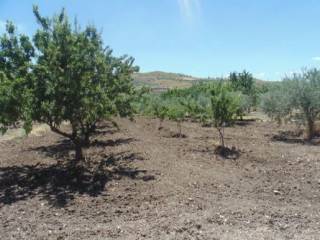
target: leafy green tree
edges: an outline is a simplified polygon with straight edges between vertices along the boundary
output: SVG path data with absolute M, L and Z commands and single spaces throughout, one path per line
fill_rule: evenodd
M 288 121 L 292 111 L 292 100 L 287 87 L 283 84 L 272 90 L 271 90 L 261 96 L 261 107 L 262 111 L 266 113 L 271 119 L 276 120 L 280 125 L 282 121 Z
M 158 118 L 159 119 L 159 123 L 158 130 L 160 130 L 162 129 L 162 125 L 165 118 L 167 117 L 168 107 L 167 107 L 165 102 L 159 97 L 153 97 L 150 104 L 152 115 Z
M 181 124 L 185 116 L 186 112 L 185 108 L 181 103 L 181 99 L 177 99 L 173 101 L 170 101 L 167 105 L 168 110 L 167 108 L 166 114 L 168 118 L 169 119 L 176 122 L 177 123 L 178 133 L 178 137 L 182 137 L 182 124 Z
M 5 132 L 10 125 L 13 125 L 20 121 L 23 121 L 25 129 L 28 133 L 31 129 L 30 95 L 29 86 L 31 76 L 30 72 L 31 70 L 31 61 L 34 56 L 34 49 L 30 40 L 26 35 L 18 35 L 16 27 L 11 22 L 7 22 L 6 27 L 6 33 L 0 36 L 0 128 L 1 132 Z
M 199 120 L 202 125 L 203 126 L 207 126 L 209 123 L 209 116 L 208 111 L 210 104 L 210 99 L 205 92 L 194 96 L 190 96 L 184 99 L 186 100 L 180 102 L 185 107 L 186 115 L 187 116 L 194 120 Z
M 310 140 L 316 135 L 315 128 L 315 122 L 320 116 L 320 70 L 316 69 L 309 69 L 311 70 L 306 70 L 301 73 L 297 73 L 290 77 L 283 78 L 282 86 L 269 91 L 264 97 L 262 103 L 263 109 L 270 117 L 275 116 L 279 119 L 293 119 L 302 123 L 307 129 L 307 139 Z
M 133 65 L 134 59 L 126 56 L 118 58 L 114 57 L 110 49 L 104 47 L 100 34 L 94 26 L 87 26 L 83 31 L 76 23 L 72 27 L 64 10 L 51 18 L 42 17 L 39 12 L 38 7 L 34 6 L 33 12 L 40 26 L 34 37 L 34 43 L 37 54 L 37 60 L 33 70 L 34 77 L 33 86 L 33 119 L 49 125 L 52 131 L 70 139 L 75 145 L 75 160 L 80 161 L 83 157 L 83 147 L 89 144 L 91 136 L 94 132 L 99 121 L 110 118 L 115 115 L 126 116 L 131 116 L 133 112 L 131 104 L 134 93 L 131 74 L 139 70 Z M 70 122 L 71 131 L 64 131 L 61 127 L 62 122 Z
M 241 91 L 242 93 L 250 96 L 253 95 L 254 87 L 254 79 L 251 73 L 250 73 L 245 70 L 241 73 L 234 72 L 230 73 L 229 78 L 231 85 L 235 91 Z
M 234 72 L 230 73 L 229 77 L 229 81 L 231 86 L 234 91 L 239 91 L 243 94 L 248 96 L 250 98 L 247 98 L 246 102 L 248 107 L 247 110 L 249 112 L 251 108 L 256 106 L 258 101 L 258 90 L 255 84 L 254 78 L 253 78 L 252 74 L 244 70 L 244 71 L 240 73 Z
M 225 148 L 224 134 L 224 130 L 225 126 L 232 124 L 236 117 L 239 106 L 240 99 L 234 92 L 230 92 L 227 86 L 223 83 L 219 83 L 210 91 L 211 95 L 211 116 L 214 127 L 218 130 L 221 146 Z
M 307 139 L 310 140 L 315 137 L 315 121 L 319 118 L 320 110 L 320 70 L 316 69 L 307 70 L 300 74 L 294 74 L 293 77 L 285 79 L 285 84 L 289 85 L 291 99 L 291 103 L 292 111 L 297 110 L 294 117 L 302 121 L 302 122 L 307 128 Z

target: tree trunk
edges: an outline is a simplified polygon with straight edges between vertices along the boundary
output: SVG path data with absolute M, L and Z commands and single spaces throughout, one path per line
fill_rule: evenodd
M 225 147 L 224 138 L 224 132 L 223 128 L 217 128 L 218 132 L 219 132 L 220 142 L 221 146 L 224 147 Z
M 159 119 L 159 123 L 158 130 L 161 130 L 162 128 L 163 119 Z
M 82 160 L 84 159 L 82 148 L 82 144 L 78 142 L 76 143 L 75 144 L 75 159 L 76 163 L 78 163 Z
M 90 145 L 90 134 L 88 133 L 86 133 L 84 137 L 84 145 L 87 147 L 91 146 Z
M 313 120 L 309 118 L 307 121 L 307 140 L 310 140 L 308 141 L 312 140 L 315 134 L 315 125 Z
M 178 120 L 177 124 L 179 137 L 182 137 L 182 131 L 181 122 L 179 121 Z

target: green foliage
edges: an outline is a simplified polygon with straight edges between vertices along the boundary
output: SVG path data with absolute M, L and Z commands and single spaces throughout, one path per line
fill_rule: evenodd
M 265 95 L 262 102 L 262 108 L 269 116 L 281 119 L 287 118 L 296 120 L 307 126 L 309 140 L 313 138 L 315 134 L 314 127 L 315 121 L 319 118 L 320 110 L 320 70 L 316 69 L 311 69 L 293 75 L 292 77 L 288 77 L 284 79 L 280 87 L 275 88 Z
M 89 25 L 82 31 L 77 24 L 71 25 L 64 10 L 59 14 L 50 19 L 41 16 L 37 7 L 34 7 L 34 13 L 40 26 L 34 37 L 34 43 L 39 55 L 33 71 L 34 77 L 33 87 L 34 101 L 34 110 L 33 114 L 34 120 L 48 124 L 52 130 L 69 138 L 73 141 L 76 147 L 76 159 L 82 158 L 82 146 L 88 144 L 90 136 L 94 132 L 97 122 L 115 115 L 126 116 L 131 116 L 133 112 L 131 104 L 134 93 L 131 76 L 137 69 L 133 64 L 134 59 L 126 56 L 118 58 L 112 56 L 112 51 L 104 46 L 100 35 L 94 26 Z M 63 121 L 71 122 L 72 133 L 63 132 L 59 127 Z
M 9 126 L 15 124 L 20 121 L 23 121 L 26 132 L 30 132 L 31 128 L 31 115 L 30 111 L 31 105 L 29 86 L 31 61 L 34 55 L 34 49 L 28 37 L 24 35 L 18 35 L 15 27 L 12 22 L 7 22 L 6 27 L 6 33 L 0 36 L 0 129 L 2 133 L 6 131 Z
M 252 74 L 245 70 L 241 73 L 233 72 L 229 74 L 229 80 L 231 83 L 232 88 L 236 91 L 239 91 L 243 93 L 244 94 L 251 96 L 254 94 L 254 80 Z
M 252 107 L 256 107 L 258 103 L 261 92 L 265 92 L 267 90 L 262 86 L 260 87 L 256 86 L 255 81 L 251 73 L 250 73 L 245 70 L 241 73 L 233 72 L 229 74 L 229 81 L 233 91 L 237 91 L 242 93 L 244 95 L 246 106 L 246 111 L 249 112 L 251 108 Z
M 219 133 L 222 147 L 224 144 L 224 127 L 228 125 L 232 124 L 236 117 L 239 110 L 240 104 L 240 100 L 239 96 L 235 93 L 229 91 L 227 86 L 223 83 L 219 83 L 215 88 L 211 89 L 211 106 L 212 120 L 214 127 L 216 127 Z
M 167 108 L 166 115 L 167 116 L 169 120 L 175 121 L 177 123 L 178 131 L 178 136 L 182 136 L 182 130 L 181 123 L 184 118 L 186 114 L 186 110 L 184 106 L 182 104 L 183 99 L 180 99 L 178 98 L 173 101 L 171 101 L 167 104 Z
M 288 117 L 292 111 L 292 108 L 291 97 L 288 91 L 288 89 L 285 85 L 281 85 L 276 89 L 268 92 L 261 96 L 261 108 L 270 118 L 275 120 L 280 124 L 282 120 L 288 120 Z
M 39 26 L 33 38 L 33 45 L 25 35 L 17 35 L 13 24 L 7 23 L 7 33 L 0 38 L 0 125 L 2 130 L 18 121 L 24 121 L 27 132 L 31 130 L 32 120 L 48 124 L 53 131 L 71 139 L 76 147 L 76 159 L 82 159 L 82 148 L 90 142 L 90 137 L 95 130 L 98 122 L 116 115 L 123 117 L 133 115 L 134 111 L 131 103 L 135 98 L 136 92 L 133 86 L 132 74 L 138 71 L 133 58 L 127 56 L 117 57 L 112 56 L 112 50 L 103 46 L 101 35 L 94 26 L 90 25 L 81 30 L 77 23 L 71 25 L 64 10 L 52 18 L 42 17 L 36 5 L 33 10 Z M 69 122 L 71 126 L 71 131 L 64 131 L 60 128 L 61 122 Z
M 212 81 L 212 82 L 196 84 L 190 88 L 182 89 L 173 89 L 159 95 L 157 94 L 150 94 L 145 98 L 141 98 L 138 105 L 141 113 L 147 115 L 151 115 L 160 119 L 160 127 L 163 120 L 166 118 L 176 122 L 179 130 L 179 134 L 181 137 L 181 122 L 187 118 L 201 123 L 206 126 L 211 125 L 218 129 L 221 138 L 221 142 L 224 146 L 223 131 L 224 127 L 231 124 L 237 118 L 242 116 L 250 104 L 250 100 L 248 96 L 238 92 L 234 92 L 233 89 L 228 82 L 222 81 Z
M 210 104 L 210 99 L 208 95 L 209 94 L 200 94 L 194 97 L 188 96 L 182 103 L 186 110 L 186 116 L 194 120 L 198 120 L 204 126 L 208 124 L 209 122 L 209 116 L 208 111 Z
M 184 118 L 186 113 L 185 108 L 182 104 L 181 101 L 183 101 L 183 99 L 179 99 L 179 98 L 169 102 L 167 104 L 167 111 L 166 116 L 167 114 L 168 119 L 175 121 L 182 121 Z
M 160 119 L 162 123 L 162 121 L 168 116 L 168 108 L 166 102 L 161 100 L 159 97 L 156 97 L 152 99 L 151 105 L 151 109 L 152 115 Z

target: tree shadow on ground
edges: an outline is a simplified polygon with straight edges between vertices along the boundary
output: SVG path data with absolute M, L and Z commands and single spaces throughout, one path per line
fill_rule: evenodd
M 74 146 L 71 140 L 67 139 L 62 139 L 64 140 L 59 141 L 55 144 L 54 144 L 47 146 L 41 146 L 33 148 L 28 149 L 28 151 L 35 151 L 39 152 L 43 154 L 47 157 L 57 159 L 55 160 L 61 161 L 65 160 L 67 158 L 69 162 L 70 154 L 72 153 L 73 155 L 74 150 Z M 112 140 L 96 140 L 98 139 L 93 140 L 89 147 L 87 148 L 93 147 L 102 148 L 107 147 L 111 147 L 120 145 L 129 144 L 132 142 L 137 141 L 136 139 L 132 138 L 118 138 L 120 139 Z
M 242 120 L 236 120 L 234 123 L 235 125 L 240 126 L 246 126 L 254 124 L 256 121 L 256 119 L 244 119 Z
M 307 143 L 305 139 L 302 138 L 302 132 L 288 131 L 279 131 L 278 134 L 272 136 L 271 139 L 273 141 L 283 142 L 291 144 L 305 144 Z
M 225 159 L 230 159 L 235 160 L 239 158 L 240 156 L 240 151 L 234 147 L 229 148 L 229 147 L 219 145 L 219 146 L 216 147 L 214 151 L 215 154 Z
M 141 170 L 130 166 L 130 162 L 143 159 L 139 154 L 128 152 L 122 152 L 114 154 L 104 155 L 94 159 L 89 165 L 83 165 L 75 167 L 70 160 L 53 164 L 42 164 L 0 167 L 0 204 L 11 204 L 23 200 L 36 197 L 47 200 L 53 207 L 63 207 L 79 195 L 86 195 L 94 197 L 99 195 L 107 190 L 106 185 L 109 181 L 126 177 L 135 180 L 145 180 L 147 175 L 145 170 Z M 56 145 L 38 149 L 40 151 L 47 151 L 49 156 L 53 156 L 57 157 L 55 151 L 66 151 L 71 148 L 67 142 L 62 141 Z
M 206 154 L 219 156 L 225 159 L 235 160 L 239 158 L 242 152 L 234 147 L 231 148 L 227 147 L 223 147 L 219 145 L 219 146 L 214 147 L 210 148 L 209 147 L 203 148 L 192 149 L 191 152 L 196 153 Z
M 95 140 L 89 145 L 91 146 L 100 147 L 115 146 L 119 145 L 128 144 L 132 142 L 137 141 L 136 139 L 132 138 L 119 138 L 121 139 L 111 140 L 113 139 L 104 141 L 99 140 Z

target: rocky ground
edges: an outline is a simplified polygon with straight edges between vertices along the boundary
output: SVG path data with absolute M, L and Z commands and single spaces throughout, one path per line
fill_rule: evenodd
M 196 123 L 183 123 L 183 132 L 186 138 L 172 138 L 176 129 L 175 123 L 165 121 L 163 130 L 157 131 L 157 120 L 142 118 L 136 118 L 135 122 L 119 120 L 120 131 L 105 123 L 100 127 L 92 147 L 86 151 L 86 166 L 81 170 L 76 171 L 68 164 L 73 155 L 70 143 L 65 139 L 53 133 L 46 131 L 24 138 L 0 141 L 0 239 L 231 239 L 297 239 L 320 239 L 320 145 L 305 144 L 302 139 L 287 131 L 291 126 L 280 128 L 270 122 L 244 122 L 226 130 L 226 144 L 235 147 L 240 153 L 228 159 L 214 155 L 214 145 L 219 140 L 215 129 L 201 127 Z

